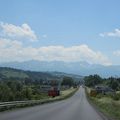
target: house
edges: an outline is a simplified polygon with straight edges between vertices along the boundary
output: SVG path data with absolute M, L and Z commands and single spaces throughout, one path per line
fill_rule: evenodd
M 114 94 L 115 92 L 113 89 L 107 86 L 95 86 L 95 91 L 96 89 L 97 93 L 101 93 L 105 95 L 108 94 Z

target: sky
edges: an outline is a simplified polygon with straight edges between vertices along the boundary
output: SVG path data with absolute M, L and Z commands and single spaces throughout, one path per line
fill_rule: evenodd
M 113 65 L 120 65 L 120 6 L 120 0 L 0 0 L 0 62 L 23 61 L 31 60 L 50 61 L 55 61 L 74 62 L 85 61 L 92 64 Z

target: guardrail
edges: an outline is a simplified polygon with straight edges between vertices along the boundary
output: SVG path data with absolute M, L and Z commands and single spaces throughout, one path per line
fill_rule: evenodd
M 4 111 L 5 110 L 14 108 L 19 107 L 32 106 L 32 105 L 41 104 L 52 101 L 53 100 L 48 99 L 44 99 L 42 100 L 32 100 L 24 101 L 20 101 L 6 102 L 0 102 L 0 111 Z
M 6 107 L 6 105 L 19 104 L 31 103 L 36 102 L 40 102 L 42 100 L 28 100 L 26 101 L 18 101 L 6 102 L 0 102 L 0 107 L 5 105 Z

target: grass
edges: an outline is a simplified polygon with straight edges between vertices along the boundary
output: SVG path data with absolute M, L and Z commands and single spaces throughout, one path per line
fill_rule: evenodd
M 71 88 L 63 91 L 61 91 L 61 96 L 65 97 L 65 96 L 70 94 L 72 92 L 76 90 L 75 88 Z
M 105 98 L 99 98 L 101 99 L 96 98 L 92 98 L 92 101 L 97 105 L 100 110 L 101 111 L 108 116 L 111 116 L 109 117 L 117 120 L 120 120 L 120 101 L 115 101 L 110 98 L 103 97 Z
M 120 120 L 120 100 L 117 101 L 112 99 L 112 98 L 108 96 L 94 97 L 88 96 L 90 97 L 88 97 L 93 104 L 95 104 L 100 111 L 110 118 L 117 120 Z M 87 90 L 87 93 L 89 96 L 88 91 L 90 90 Z
M 37 100 L 44 99 L 48 99 L 49 97 L 47 93 L 42 93 L 34 95 L 33 95 L 31 100 Z

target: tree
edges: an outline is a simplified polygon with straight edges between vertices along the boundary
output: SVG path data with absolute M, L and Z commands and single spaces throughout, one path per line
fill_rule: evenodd
M 5 84 L 0 84 L 0 101 L 10 101 L 14 100 L 14 95 L 9 87 Z
M 21 94 L 22 98 L 29 100 L 32 98 L 32 89 L 29 87 L 24 87 L 22 91 L 21 90 Z
M 93 87 L 98 84 L 101 84 L 102 82 L 102 78 L 98 75 L 88 75 L 90 76 L 86 76 L 84 79 L 85 83 L 86 86 Z
M 70 77 L 64 77 L 62 83 L 62 85 L 65 85 L 70 87 L 74 85 L 74 80 Z
M 109 87 L 110 87 L 115 90 L 119 90 L 120 86 L 120 84 L 118 80 L 118 79 L 111 77 L 109 78 L 108 79 L 108 83 L 107 83 Z

